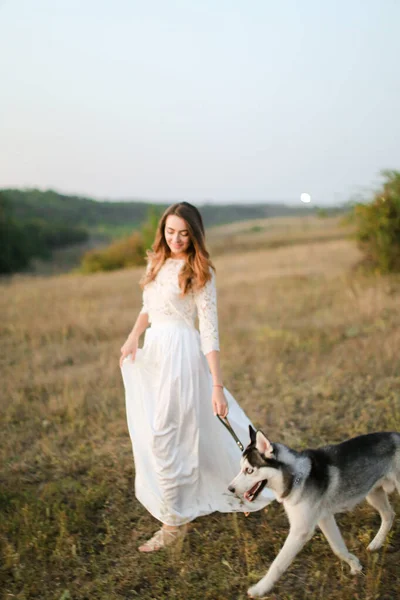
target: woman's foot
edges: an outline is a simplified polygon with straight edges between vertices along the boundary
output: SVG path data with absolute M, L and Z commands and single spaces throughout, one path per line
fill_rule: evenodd
M 137 549 L 141 552 L 150 552 L 158 550 L 172 544 L 184 536 L 186 532 L 186 526 L 180 526 L 182 527 L 172 528 L 168 527 L 168 528 L 163 527 L 156 532 L 153 537 L 148 540 Z

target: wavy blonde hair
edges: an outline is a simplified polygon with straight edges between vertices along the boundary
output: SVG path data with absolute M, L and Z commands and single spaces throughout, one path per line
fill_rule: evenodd
M 142 287 L 154 280 L 166 260 L 171 257 L 171 252 L 165 237 L 165 227 L 168 216 L 175 215 L 183 219 L 186 223 L 190 240 L 187 252 L 187 259 L 179 275 L 179 283 L 183 296 L 191 290 L 201 289 L 211 278 L 211 269 L 215 270 L 205 244 L 205 232 L 202 218 L 198 209 L 187 202 L 181 202 L 169 206 L 160 219 L 152 248 L 147 254 L 148 266 L 146 273 L 140 282 Z

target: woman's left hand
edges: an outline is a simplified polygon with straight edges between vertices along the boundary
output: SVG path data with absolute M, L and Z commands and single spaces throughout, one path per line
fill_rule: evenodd
M 219 387 L 213 387 L 212 400 L 214 415 L 219 415 L 222 417 L 226 417 L 229 411 L 227 402 L 224 393 L 223 388 Z

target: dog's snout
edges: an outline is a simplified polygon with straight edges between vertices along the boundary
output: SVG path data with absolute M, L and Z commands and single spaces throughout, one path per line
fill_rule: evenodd
M 235 492 L 235 488 L 231 485 L 229 487 L 228 485 L 228 490 L 233 493 Z

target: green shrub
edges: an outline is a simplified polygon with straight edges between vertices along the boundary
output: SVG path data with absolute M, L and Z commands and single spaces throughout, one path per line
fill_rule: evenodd
M 145 265 L 145 252 L 142 235 L 137 231 L 130 236 L 121 240 L 116 241 L 106 248 L 102 250 L 91 250 L 85 253 L 82 259 L 81 266 L 81 271 L 87 273 L 101 271 L 107 271 L 129 267 Z
M 155 236 L 157 228 L 161 215 L 160 209 L 153 206 L 149 208 L 147 216 L 147 220 L 141 228 L 141 232 L 143 240 L 144 249 L 146 250 L 150 249 L 154 241 Z
M 353 207 L 355 224 L 357 228 L 356 237 L 359 246 L 365 256 L 365 263 L 381 274 L 400 271 L 400 172 L 393 170 L 385 170 L 380 173 L 386 178 L 382 190 L 376 193 L 372 202 L 368 203 L 358 203 Z
M 148 219 L 143 225 L 140 231 L 137 231 L 128 237 L 114 242 L 103 250 L 92 250 L 85 253 L 81 261 L 81 265 L 80 272 L 87 273 L 102 271 L 107 271 L 136 266 L 141 266 L 145 264 L 146 250 L 150 248 L 154 240 L 155 235 L 160 215 L 155 207 L 150 207 L 148 214 Z

